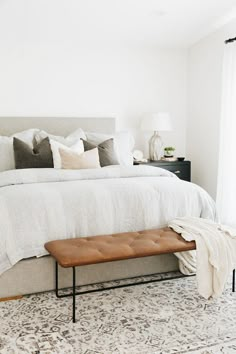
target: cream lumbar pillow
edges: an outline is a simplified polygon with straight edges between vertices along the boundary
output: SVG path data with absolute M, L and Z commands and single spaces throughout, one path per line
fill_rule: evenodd
M 59 150 L 60 149 L 65 150 L 63 151 L 74 152 L 80 154 L 82 154 L 84 151 L 84 145 L 82 140 L 80 139 L 73 145 L 69 147 L 59 142 L 52 139 L 48 139 L 50 140 L 51 149 L 52 151 L 54 168 L 59 169 L 63 168 L 62 167 L 61 160 L 61 156 Z
M 64 169 L 86 169 L 101 168 L 100 164 L 98 150 L 97 148 L 92 149 L 81 154 L 63 149 L 60 148 L 59 151 L 61 158 L 61 168 Z

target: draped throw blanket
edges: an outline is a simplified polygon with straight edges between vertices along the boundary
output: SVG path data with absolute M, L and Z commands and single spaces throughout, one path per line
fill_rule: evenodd
M 184 274 L 189 275 L 196 272 L 197 274 L 198 289 L 200 294 L 207 299 L 211 297 L 215 298 L 221 295 L 224 289 L 225 284 L 230 274 L 236 265 L 236 230 L 224 225 L 218 224 L 210 220 L 202 219 L 194 217 L 185 217 L 181 218 L 177 218 L 169 223 L 169 226 L 175 231 L 181 234 L 183 238 L 187 241 L 195 240 L 196 244 L 196 251 L 192 251 L 176 253 L 176 255 L 179 259 L 180 269 Z

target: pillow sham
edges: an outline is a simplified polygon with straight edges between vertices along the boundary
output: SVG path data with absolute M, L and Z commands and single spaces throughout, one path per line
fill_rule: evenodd
M 102 167 L 100 166 L 98 150 L 97 148 L 92 149 L 81 154 L 79 154 L 75 152 L 62 149 L 59 148 L 59 150 L 61 158 L 61 165 L 63 169 L 89 169 L 98 168 Z
M 39 129 L 33 128 L 32 129 L 24 130 L 24 131 L 13 134 L 12 137 L 15 137 L 23 141 L 29 145 L 29 146 L 33 148 L 35 140 L 35 136 L 39 131 Z
M 118 165 L 119 163 L 114 147 L 113 137 L 103 142 L 98 145 L 97 146 L 87 141 L 83 140 L 84 148 L 85 151 L 88 151 L 92 149 L 97 148 L 98 150 L 99 158 L 101 167 L 112 165 Z
M 52 139 L 49 139 L 51 147 L 53 158 L 53 160 L 54 168 L 59 169 L 61 169 L 62 168 L 61 163 L 61 158 L 60 154 L 59 149 L 63 149 L 69 152 L 75 152 L 79 154 L 83 153 L 84 152 L 84 148 L 83 141 L 80 139 L 73 145 L 71 147 L 67 147 L 67 146 Z
M 132 151 L 134 147 L 134 139 L 131 133 L 126 131 L 122 131 L 124 132 L 119 132 L 112 134 L 105 134 L 90 132 L 85 132 L 87 140 L 88 141 L 93 144 L 97 145 L 104 141 L 109 139 L 112 138 L 114 139 L 114 146 L 117 156 L 120 165 L 126 166 L 133 165 L 133 158 Z
M 38 132 L 35 136 L 36 142 L 38 143 L 40 142 L 47 137 L 64 145 L 70 147 L 78 142 L 78 140 L 82 139 L 86 139 L 86 136 L 84 132 L 81 128 L 78 128 L 78 129 L 70 134 L 66 137 L 54 135 L 50 134 L 45 131 L 42 130 Z
M 14 150 L 13 147 L 13 137 L 16 137 L 21 140 L 28 144 L 32 149 L 33 147 L 33 143 L 35 135 L 39 130 L 40 129 L 29 129 L 24 131 L 17 133 L 10 137 L 4 136 L 0 136 L 0 172 L 8 170 L 16 169 L 15 168 Z
M 53 168 L 53 160 L 52 153 L 49 141 L 49 138 L 46 138 L 37 145 L 32 149 L 28 144 L 19 139 L 14 137 L 13 140 L 13 144 L 15 161 L 15 165 L 16 169 L 37 168 Z

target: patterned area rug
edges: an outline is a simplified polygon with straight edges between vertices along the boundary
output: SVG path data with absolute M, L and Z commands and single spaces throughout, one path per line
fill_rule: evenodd
M 231 293 L 230 282 L 220 299 L 207 301 L 200 297 L 196 290 L 196 277 L 190 277 L 143 285 L 83 295 L 77 298 L 77 321 L 74 325 L 71 320 L 71 298 L 57 299 L 53 292 L 27 296 L 19 300 L 3 302 L 0 303 L 0 353 L 7 354 L 99 354 L 172 354 L 176 353 L 205 354 L 227 354 L 236 353 L 236 293 Z M 145 276 L 142 280 L 148 280 Z M 154 278 L 164 276 L 158 275 Z

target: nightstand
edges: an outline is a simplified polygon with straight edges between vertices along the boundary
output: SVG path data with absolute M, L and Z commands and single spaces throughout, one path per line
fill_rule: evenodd
M 142 162 L 134 161 L 134 165 L 147 165 L 159 167 L 170 171 L 174 173 L 181 179 L 187 181 L 191 182 L 191 162 L 189 161 L 165 161 L 159 160 L 161 161 L 154 161 Z

